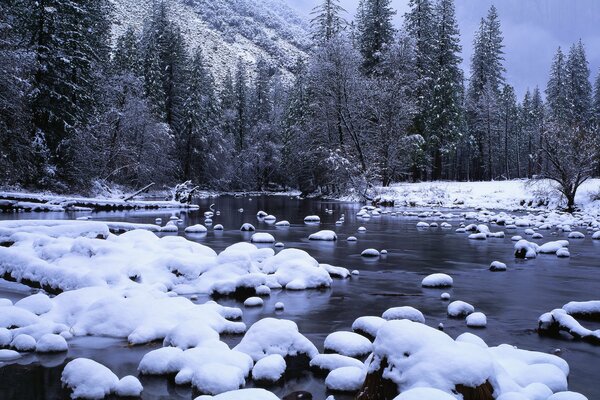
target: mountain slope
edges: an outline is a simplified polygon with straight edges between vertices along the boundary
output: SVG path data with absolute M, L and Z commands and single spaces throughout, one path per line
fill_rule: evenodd
M 200 45 L 206 59 L 210 64 L 217 78 L 222 78 L 228 69 L 233 68 L 240 57 L 252 64 L 260 57 L 264 57 L 281 70 L 287 71 L 295 64 L 298 57 L 305 57 L 309 44 L 308 24 L 282 0 L 170 0 L 168 4 L 172 20 L 178 23 L 188 42 L 191 51 Z M 140 33 L 143 28 L 144 21 L 152 11 L 153 0 L 114 0 L 115 20 L 113 27 L 113 37 L 117 38 L 131 25 Z

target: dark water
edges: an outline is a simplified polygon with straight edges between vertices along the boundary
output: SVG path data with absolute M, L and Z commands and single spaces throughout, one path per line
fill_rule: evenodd
M 543 255 L 534 260 L 518 261 L 512 257 L 512 234 L 524 235 L 522 229 L 508 232 L 507 238 L 472 241 L 454 231 L 460 220 L 451 221 L 453 229 L 416 230 L 417 219 L 385 215 L 364 221 L 354 217 L 361 205 L 346 203 L 292 199 L 285 197 L 222 197 L 200 201 L 201 212 L 137 212 L 93 213 L 93 219 L 151 223 L 159 216 L 165 221 L 173 214 L 181 216 L 185 226 L 204 222 L 203 213 L 213 202 L 222 215 L 213 217 L 214 223 L 224 224 L 225 232 L 209 232 L 193 239 L 219 251 L 236 242 L 248 240 L 251 234 L 238 231 L 242 223 L 251 222 L 260 231 L 268 231 L 287 246 L 306 250 L 320 262 L 360 270 L 360 275 L 347 280 L 335 280 L 331 290 L 295 292 L 274 291 L 261 309 L 244 309 L 244 321 L 249 325 L 261 318 L 272 316 L 294 320 L 302 332 L 321 349 L 326 335 L 337 330 L 350 330 L 352 322 L 358 317 L 366 315 L 381 315 L 387 308 L 408 305 L 420 309 L 431 327 L 443 322 L 447 333 L 454 337 L 470 330 L 491 345 L 508 343 L 524 349 L 548 352 L 558 349 L 571 368 L 570 389 L 581 392 L 591 399 L 600 399 L 600 348 L 585 343 L 539 337 L 535 331 L 538 316 L 571 301 L 596 300 L 600 298 L 600 244 L 591 240 L 571 240 L 571 259 Z M 65 363 L 76 357 L 89 357 L 106 365 L 120 377 L 129 374 L 135 375 L 140 358 L 158 345 L 129 348 L 124 341 L 106 338 L 77 338 L 70 341 L 69 354 L 44 358 L 33 355 L 14 364 L 0 368 L 0 399 L 53 399 L 68 396 L 60 387 L 60 374 Z M 447 319 L 446 304 L 438 298 L 442 290 L 421 289 L 420 282 L 424 275 L 443 271 L 454 277 L 454 287 L 449 292 L 454 300 L 466 300 L 488 316 L 488 328 L 475 330 L 466 327 L 464 320 Z M 296 371 L 283 384 L 268 389 L 281 396 L 296 390 L 305 390 L 313 393 L 315 399 L 324 399 L 326 395 L 323 379 L 304 371 Z M 189 387 L 178 387 L 164 379 L 142 377 L 144 399 L 191 399 L 193 395 Z M 335 229 L 340 239 L 336 243 L 307 241 L 307 235 L 321 229 Z M 290 228 L 279 228 L 257 220 L 256 213 L 259 209 L 291 222 Z M 23 286 L 1 282 L 0 296 L 16 299 L 29 294 Z M 0 218 L 74 218 L 83 214 L 0 214 Z M 376 260 L 360 258 L 361 251 L 370 247 L 388 250 L 388 255 Z M 487 268 L 492 260 L 504 261 L 510 269 L 505 273 L 490 273 Z M 313 214 L 321 216 L 321 225 L 304 225 L 304 216 Z M 284 301 L 285 312 L 275 312 L 274 303 Z M 335 222 L 343 212 L 347 220 L 342 226 L 336 226 Z M 244 307 L 232 300 L 221 300 L 221 304 Z M 543 232 L 546 241 L 557 239 L 548 232 Z M 346 242 L 348 235 L 357 236 L 358 242 Z M 234 344 L 241 338 L 224 338 L 228 343 Z M 366 226 L 367 233 L 357 233 L 358 226 Z M 584 323 L 588 328 L 597 329 L 600 324 Z M 336 400 L 352 398 L 336 394 Z M 326 208 L 335 210 L 331 216 L 325 213 Z

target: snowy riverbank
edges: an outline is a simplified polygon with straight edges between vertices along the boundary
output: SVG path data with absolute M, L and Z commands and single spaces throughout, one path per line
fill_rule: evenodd
M 383 204 L 394 204 L 395 206 L 470 209 L 477 209 L 481 208 L 512 211 L 521 210 L 544 209 L 557 209 L 564 205 L 552 182 L 546 181 L 512 180 L 511 181 L 473 182 L 441 182 L 401 183 L 386 187 L 376 187 L 370 195 L 377 202 Z M 578 191 L 576 198 L 576 204 L 583 212 L 596 214 L 600 213 L 600 179 L 591 179 L 583 184 Z M 341 200 L 359 200 L 351 196 L 347 196 Z

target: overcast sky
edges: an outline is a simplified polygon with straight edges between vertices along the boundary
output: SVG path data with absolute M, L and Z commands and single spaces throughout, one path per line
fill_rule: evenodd
M 471 56 L 473 36 L 478 27 L 481 18 L 485 16 L 490 5 L 495 4 L 499 11 L 505 42 L 507 77 L 509 82 L 515 86 L 521 97 L 528 87 L 532 88 L 538 85 L 542 90 L 546 86 L 550 64 L 558 46 L 568 49 L 573 42 L 582 39 L 586 48 L 593 81 L 597 76 L 600 65 L 600 0 L 456 0 L 457 15 L 462 38 L 464 65 L 468 73 L 469 60 Z M 306 16 L 320 0 L 288 0 L 290 4 Z M 408 0 L 392 0 L 393 7 L 398 11 L 395 22 L 398 27 L 402 25 L 402 17 L 408 8 Z M 359 0 L 341 0 L 341 4 L 349 12 L 349 19 L 353 18 Z

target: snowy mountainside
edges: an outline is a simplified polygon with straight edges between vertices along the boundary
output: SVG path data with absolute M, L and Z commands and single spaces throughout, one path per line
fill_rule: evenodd
M 239 57 L 250 63 L 255 63 L 258 58 L 263 57 L 283 71 L 289 70 L 296 62 L 299 57 L 304 57 L 309 44 L 308 23 L 286 4 L 285 0 L 170 0 L 168 4 L 172 20 L 177 22 L 188 42 L 189 50 L 193 50 L 200 46 L 217 79 L 223 78 L 227 70 L 234 67 Z M 113 26 L 113 39 L 117 38 L 131 25 L 140 33 L 143 28 L 144 21 L 151 13 L 154 0 L 113 0 L 115 12 L 115 22 Z

